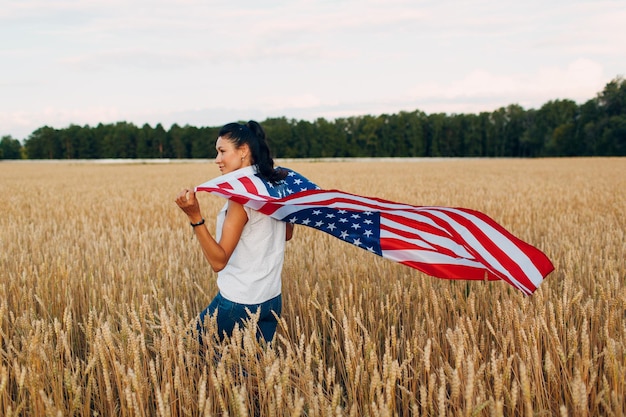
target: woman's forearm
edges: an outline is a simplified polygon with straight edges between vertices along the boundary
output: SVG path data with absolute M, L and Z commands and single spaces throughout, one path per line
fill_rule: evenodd
M 202 249 L 204 255 L 214 272 L 220 272 L 225 266 L 227 264 L 228 258 L 225 251 L 210 233 L 205 225 L 202 225 L 194 228 L 195 235 Z

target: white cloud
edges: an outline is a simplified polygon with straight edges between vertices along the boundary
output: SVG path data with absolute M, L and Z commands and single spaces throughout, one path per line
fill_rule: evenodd
M 516 103 L 523 103 L 529 106 L 539 106 L 552 99 L 571 99 L 577 101 L 585 101 L 594 97 L 597 92 L 601 91 L 607 81 L 602 65 L 589 59 L 578 59 L 563 67 L 543 67 L 531 73 L 517 72 L 519 73 L 497 74 L 484 69 L 477 69 L 470 72 L 461 78 L 446 84 L 421 83 L 411 89 L 411 95 L 410 99 L 416 102 L 446 102 L 456 101 L 467 104 L 475 101 L 481 108 L 485 105 L 506 105 Z
M 4 113 L 0 113 L 0 126 L 11 126 L 13 131 L 10 133 L 19 139 L 23 139 L 39 127 L 48 126 L 56 128 L 64 128 L 72 124 L 82 125 L 87 124 L 94 126 L 100 123 L 111 123 L 124 120 L 123 116 L 117 108 L 113 107 L 101 107 L 81 108 L 67 109 L 69 108 L 48 107 L 34 112 L 18 111 Z

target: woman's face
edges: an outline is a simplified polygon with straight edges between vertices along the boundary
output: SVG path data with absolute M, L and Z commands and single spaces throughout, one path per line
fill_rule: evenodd
M 225 174 L 250 165 L 249 160 L 249 150 L 248 146 L 244 144 L 240 148 L 236 148 L 233 142 L 220 136 L 216 142 L 217 157 L 215 158 L 215 162 L 218 166 L 222 174 Z

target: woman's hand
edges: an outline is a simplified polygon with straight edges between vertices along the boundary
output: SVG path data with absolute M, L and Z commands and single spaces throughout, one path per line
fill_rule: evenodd
M 242 205 L 229 200 L 228 207 L 222 228 L 222 236 L 218 243 L 209 232 L 204 224 L 193 228 L 195 234 L 201 246 L 205 256 L 214 271 L 218 272 L 224 268 L 228 262 L 238 243 L 244 227 L 248 220 L 247 214 Z M 185 189 L 177 195 L 175 202 L 188 217 L 191 223 L 198 223 L 202 221 L 201 211 L 194 191 L 189 189 Z
M 189 189 L 185 189 L 179 193 L 175 201 L 176 203 L 183 212 L 188 215 L 189 219 L 191 223 L 196 223 L 202 220 L 201 210 L 197 199 L 196 198 L 195 192 Z

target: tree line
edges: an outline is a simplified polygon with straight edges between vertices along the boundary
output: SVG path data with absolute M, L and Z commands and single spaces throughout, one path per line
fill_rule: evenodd
M 270 118 L 260 122 L 266 131 L 274 156 L 281 158 L 352 157 L 538 157 L 561 156 L 626 156 L 626 82 L 622 76 L 611 80 L 595 97 L 580 105 L 569 99 L 550 100 L 538 109 L 525 109 L 516 104 L 477 114 L 427 114 L 419 110 L 374 116 L 370 115 L 339 118 L 332 121 L 321 118 L 311 122 L 284 118 Z M 99 124 L 94 127 L 73 125 L 59 130 L 45 126 L 34 131 L 23 143 L 9 136 L 4 136 L 0 141 L 0 159 L 88 159 L 111 158 L 209 158 L 215 157 L 214 142 L 220 127 L 201 127 L 172 125 L 167 131 L 160 123 L 153 127 L 147 124 L 140 127 L 128 122 L 120 122 L 113 124 Z

